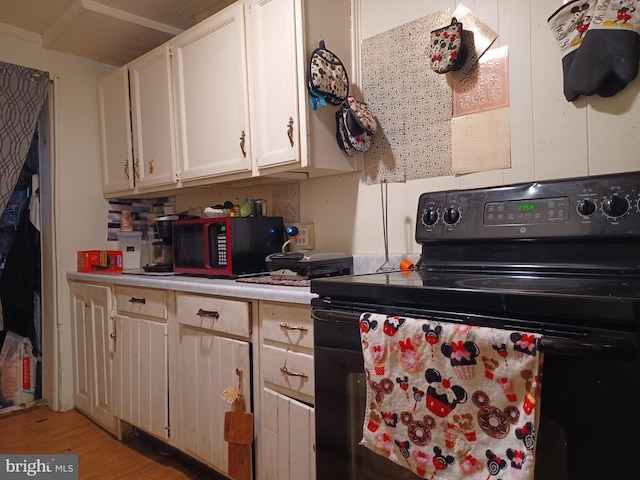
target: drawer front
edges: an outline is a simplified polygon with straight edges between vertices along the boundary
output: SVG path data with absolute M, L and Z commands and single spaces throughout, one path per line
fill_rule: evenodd
M 314 395 L 314 364 L 312 355 L 305 354 L 266 345 L 261 348 L 261 363 L 260 367 L 266 387 L 281 391 L 285 388 L 285 393 L 291 397 L 300 399 L 304 401 L 310 401 Z
M 250 338 L 250 302 L 231 300 L 214 297 L 176 292 L 176 298 L 177 320 L 183 324 L 233 335 L 248 339 Z
M 267 343 L 276 342 L 282 344 L 285 348 L 294 347 L 299 347 L 307 349 L 311 352 L 313 348 L 313 323 L 310 312 L 310 307 L 306 305 L 287 304 L 261 301 L 259 305 L 262 341 Z
M 125 315 L 141 315 L 165 320 L 168 318 L 167 297 L 168 293 L 166 290 L 135 287 L 131 287 L 116 285 L 116 297 L 117 313 Z

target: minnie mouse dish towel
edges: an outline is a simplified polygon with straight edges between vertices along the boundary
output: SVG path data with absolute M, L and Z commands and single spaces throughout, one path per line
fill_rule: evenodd
M 530 480 L 534 479 L 536 435 L 540 398 L 542 354 L 538 351 L 539 335 L 521 332 L 447 323 L 407 317 L 365 313 L 359 318 L 367 388 L 367 400 L 361 445 L 429 480 Z

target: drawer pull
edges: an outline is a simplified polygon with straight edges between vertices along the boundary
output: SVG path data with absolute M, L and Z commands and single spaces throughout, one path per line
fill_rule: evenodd
M 305 327 L 300 325 L 296 326 L 291 326 L 285 323 L 280 323 L 280 327 L 287 330 L 297 330 L 301 332 L 307 332 L 308 330 L 309 329 Z
M 204 317 L 208 317 L 216 319 L 219 319 L 219 313 L 216 311 L 207 311 L 202 309 L 198 309 L 197 316 Z
M 144 298 L 139 298 L 131 297 L 129 300 L 129 302 L 133 303 L 137 303 L 146 304 L 146 299 Z
M 286 366 L 280 368 L 280 371 L 285 374 L 289 376 L 291 376 L 300 377 L 304 379 L 308 379 L 308 375 L 305 374 L 300 372 L 292 372 L 288 370 Z

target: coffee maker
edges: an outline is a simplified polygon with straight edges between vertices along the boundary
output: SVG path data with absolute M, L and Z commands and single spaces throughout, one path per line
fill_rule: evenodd
M 143 269 L 147 272 L 173 272 L 173 255 L 172 232 L 172 223 L 179 218 L 177 215 L 170 215 L 161 217 L 155 219 L 155 230 L 157 239 L 152 242 L 151 249 L 151 264 L 144 266 Z

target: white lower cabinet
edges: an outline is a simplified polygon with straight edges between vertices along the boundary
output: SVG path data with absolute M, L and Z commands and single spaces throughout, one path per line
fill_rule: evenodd
M 114 385 L 115 407 L 115 414 L 121 419 L 144 431 L 162 439 L 168 439 L 169 429 L 168 417 L 167 324 L 152 320 L 119 316 L 115 316 L 117 334 L 115 362 L 115 370 L 118 380 Z
M 313 325 L 309 305 L 227 298 L 154 288 L 96 284 L 71 281 L 74 372 L 74 399 L 76 407 L 119 438 L 124 430 L 134 427 L 154 436 L 230 478 L 229 446 L 224 437 L 225 414 L 233 409 L 231 404 L 222 398 L 223 391 L 230 386 L 241 390 L 248 412 L 255 408 L 254 445 L 242 464 L 251 470 L 251 478 L 262 480 L 315 480 L 315 417 L 314 406 Z M 251 342 L 258 346 L 252 351 Z
M 239 371 L 242 376 L 242 390 L 248 410 L 251 405 L 251 364 L 249 339 L 227 337 L 240 326 L 242 330 L 249 325 L 250 303 L 177 292 L 175 351 L 176 357 L 175 374 L 170 388 L 176 403 L 176 418 L 173 422 L 172 435 L 176 435 L 175 441 L 178 448 L 224 474 L 229 474 L 228 445 L 224 438 L 224 425 L 225 413 L 231 411 L 232 406 L 220 396 L 227 386 L 239 387 Z
M 171 303 L 172 293 L 162 290 L 118 286 L 116 291 L 115 344 L 114 367 L 114 410 L 117 417 L 134 426 L 165 441 L 169 439 L 168 380 L 168 352 L 167 333 L 168 307 Z
M 315 479 L 315 423 L 314 408 L 265 387 L 261 394 L 261 413 L 262 423 L 259 439 L 261 446 L 261 459 L 260 478 L 266 480 L 290 480 Z
M 74 403 L 77 409 L 83 412 L 116 436 L 120 437 L 120 425 L 114 413 L 112 385 L 113 355 L 113 310 L 111 286 L 70 282 L 72 321 L 74 373 Z
M 259 448 L 257 477 L 261 480 L 280 480 L 315 479 L 315 421 L 314 406 L 313 323 L 308 305 L 290 304 L 275 302 L 259 301 L 260 366 L 260 429 L 258 437 Z

